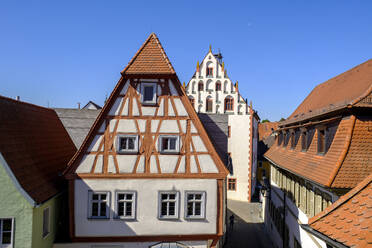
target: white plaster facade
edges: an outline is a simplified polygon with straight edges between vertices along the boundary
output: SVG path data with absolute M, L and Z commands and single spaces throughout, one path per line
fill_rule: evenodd
M 132 236 L 169 235 L 213 234 L 216 233 L 216 222 L 217 210 L 216 206 L 217 198 L 217 181 L 212 179 L 163 179 L 159 180 L 149 179 L 86 179 L 75 181 L 75 231 L 77 237 Z M 127 221 L 114 218 L 115 208 L 115 191 L 132 191 L 136 192 L 136 200 L 135 219 Z M 89 206 L 88 191 L 99 191 L 109 192 L 110 198 L 110 215 L 108 219 L 87 219 Z M 185 193 L 188 191 L 201 192 L 206 192 L 206 197 L 205 218 L 202 220 L 188 220 L 185 216 Z M 179 218 L 175 220 L 163 220 L 158 218 L 159 207 L 158 202 L 159 192 L 166 191 L 179 192 L 178 206 L 179 208 Z
M 250 201 L 251 197 L 254 193 L 256 184 L 257 152 L 258 124 L 259 121 L 251 106 L 250 107 L 240 94 L 238 88 L 238 84 L 234 85 L 228 76 L 225 67 L 210 50 L 197 68 L 196 72 L 186 86 L 186 92 L 189 98 L 193 102 L 196 112 L 210 114 L 224 114 L 228 115 L 228 122 L 230 137 L 227 137 L 228 141 L 228 146 L 226 152 L 230 154 L 232 164 L 231 172 L 227 177 L 231 179 L 236 179 L 236 190 L 227 190 L 227 199 L 242 201 Z M 229 97 L 233 99 L 233 111 L 225 110 L 225 99 Z M 211 99 L 212 103 L 212 107 L 211 111 L 207 111 L 207 99 Z M 207 75 L 207 68 L 211 68 L 212 75 Z M 203 84 L 203 90 L 199 89 L 199 84 Z M 220 84 L 222 88 L 217 87 L 216 84 Z

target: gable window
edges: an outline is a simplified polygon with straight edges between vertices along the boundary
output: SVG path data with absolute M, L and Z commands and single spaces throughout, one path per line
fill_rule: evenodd
M 171 135 L 163 135 L 159 137 L 159 151 L 162 153 L 178 153 L 179 151 L 179 136 Z
M 162 219 L 178 219 L 179 215 L 179 192 L 159 192 L 159 218 Z
M 201 219 L 205 217 L 205 192 L 186 192 L 186 214 L 185 218 L 190 219 Z
M 116 218 L 125 219 L 135 219 L 136 213 L 136 193 L 134 192 L 129 191 L 125 191 L 123 192 L 116 192 Z
M 212 77 L 213 75 L 213 68 L 212 67 L 208 67 L 207 69 L 206 67 L 206 76 L 208 76 Z
M 49 207 L 43 210 L 43 235 L 42 235 L 44 239 L 50 232 L 50 209 Z
M 233 111 L 234 105 L 234 99 L 231 97 L 226 97 L 225 100 L 225 111 Z
M 193 97 L 189 97 L 189 99 L 193 108 L 195 108 L 195 99 Z
M 219 82 L 217 82 L 215 88 L 216 91 L 221 91 L 221 83 Z
M 325 143 L 326 137 L 325 139 L 326 133 L 325 129 L 318 129 L 318 146 L 317 144 L 318 152 L 319 154 L 323 154 L 325 153 L 325 149 L 326 145 Z
M 13 241 L 12 243 L 13 237 L 13 232 L 14 226 L 13 219 L 9 218 L 7 219 L 0 219 L 0 247 L 12 247 Z
M 206 112 L 212 112 L 213 102 L 212 98 L 208 97 L 206 100 Z
M 89 191 L 89 217 L 95 219 L 108 219 L 109 217 L 109 208 L 110 210 L 109 203 L 109 192 L 97 192 Z
M 199 82 L 198 85 L 198 91 L 203 91 L 204 89 L 204 87 L 203 82 Z
M 235 191 L 236 191 L 236 179 L 232 178 L 229 178 L 228 181 L 228 190 Z
M 141 83 L 141 100 L 142 104 L 148 105 L 152 105 L 156 104 L 157 99 L 156 98 L 156 92 L 157 84 L 155 83 Z
M 138 136 L 136 135 L 118 135 L 117 147 L 117 151 L 120 153 L 134 153 L 138 152 Z

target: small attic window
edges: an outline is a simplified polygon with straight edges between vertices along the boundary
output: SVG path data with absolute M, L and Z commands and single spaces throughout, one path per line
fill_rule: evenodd
M 320 129 L 318 129 L 318 144 L 317 146 L 318 150 L 318 154 L 322 154 L 321 155 L 325 154 L 326 146 L 326 129 L 324 128 Z
M 156 104 L 157 101 L 156 96 L 157 96 L 156 93 L 157 84 L 155 83 L 141 83 L 141 100 L 142 104 L 148 105 L 152 105 Z
M 175 135 L 161 135 L 159 138 L 159 149 L 160 153 L 179 153 L 179 146 L 180 148 L 179 141 L 179 136 Z
M 120 153 L 137 153 L 138 151 L 138 136 L 136 135 L 120 135 L 118 136 L 117 147 L 117 151 Z

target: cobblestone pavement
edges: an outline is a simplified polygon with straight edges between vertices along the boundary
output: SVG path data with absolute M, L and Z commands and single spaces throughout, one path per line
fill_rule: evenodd
M 228 200 L 227 206 L 228 208 L 228 218 L 234 213 L 235 218 L 233 230 L 231 230 L 229 226 L 229 232 L 227 237 L 227 241 L 224 248 L 270 248 L 274 247 L 271 242 L 270 238 L 264 229 L 263 222 L 260 216 L 261 210 L 261 203 L 248 203 Z

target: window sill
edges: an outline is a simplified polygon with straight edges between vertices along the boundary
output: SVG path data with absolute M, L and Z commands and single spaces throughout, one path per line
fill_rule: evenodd
M 107 217 L 89 217 L 86 219 L 91 220 L 108 220 L 111 218 Z
M 137 221 L 136 217 L 123 217 L 115 216 L 113 219 L 117 221 L 125 221 L 132 222 Z
M 206 218 L 203 216 L 199 217 L 185 217 L 185 220 L 188 221 L 205 221 Z
M 159 107 L 159 106 L 157 102 L 153 103 L 149 103 L 141 102 L 141 105 L 144 107 Z
M 159 217 L 157 218 L 161 221 L 178 221 L 179 219 L 179 217 Z
M 117 151 L 118 154 L 133 154 L 131 155 L 135 154 L 139 154 L 138 150 L 134 151 Z
M 162 154 L 173 155 L 178 155 L 181 153 L 178 151 L 173 152 L 171 151 L 161 151 L 158 153 Z

